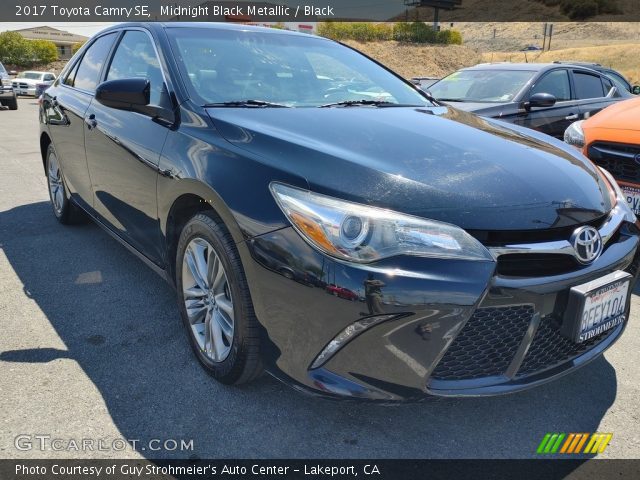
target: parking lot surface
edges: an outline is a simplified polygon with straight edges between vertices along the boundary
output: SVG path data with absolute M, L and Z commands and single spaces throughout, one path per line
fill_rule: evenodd
M 0 110 L 0 458 L 91 457 L 220 458 L 531 458 L 546 432 L 613 432 L 613 440 L 601 458 L 638 458 L 640 454 L 639 372 L 640 358 L 640 297 L 633 295 L 631 321 L 624 336 L 604 356 L 576 372 L 543 387 L 504 397 L 451 399 L 390 407 L 330 401 L 302 395 L 266 375 L 250 385 L 235 387 L 220 386 L 200 368 L 192 354 L 177 311 L 174 293 L 159 277 L 94 224 L 66 227 L 59 224 L 51 212 L 38 141 L 37 105 L 33 98 L 20 98 L 18 111 Z M 104 449 L 74 449 L 69 440 L 102 439 Z M 62 439 L 61 450 L 41 449 L 35 435 Z M 138 450 L 117 451 L 114 439 L 136 440 Z M 168 440 L 192 442 L 193 449 L 160 448 Z M 15 437 L 24 439 L 16 449 Z

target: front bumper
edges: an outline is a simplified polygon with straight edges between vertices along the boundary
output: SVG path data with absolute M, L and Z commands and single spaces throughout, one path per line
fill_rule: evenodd
M 495 262 L 487 262 L 399 257 L 368 265 L 345 264 L 320 254 L 306 244 L 293 229 L 287 228 L 252 239 L 246 245 L 250 259 L 244 263 L 257 316 L 263 326 L 264 357 L 270 372 L 304 391 L 333 397 L 350 397 L 386 402 L 421 399 L 428 395 L 447 396 L 474 396 L 507 393 L 529 388 L 556 378 L 594 359 L 619 338 L 627 322 L 585 344 L 577 345 L 559 336 L 558 325 L 566 306 L 569 289 L 617 270 L 630 271 L 635 284 L 639 265 L 637 227 L 624 223 L 600 257 L 592 264 L 567 273 L 529 278 L 503 276 L 497 273 Z M 359 329 L 362 323 L 372 325 L 353 336 L 324 361 L 318 363 L 318 356 L 341 332 Z M 358 302 L 327 294 L 324 284 L 334 284 L 355 292 Z M 281 275 L 283 261 L 300 273 L 293 278 Z M 383 282 L 378 294 L 370 292 L 364 283 L 371 280 Z
M 36 88 L 35 86 L 29 87 L 13 87 L 13 89 L 16 94 L 16 95 L 23 96 L 35 96 L 36 92 Z

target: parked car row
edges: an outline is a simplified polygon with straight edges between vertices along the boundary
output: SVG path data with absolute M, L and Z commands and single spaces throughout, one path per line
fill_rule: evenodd
M 478 65 L 460 70 L 431 85 L 428 90 L 433 97 L 459 109 L 494 118 L 537 130 L 560 139 L 569 125 L 575 121 L 587 118 L 612 104 L 633 97 L 632 93 L 625 87 L 605 74 L 584 66 L 560 63 L 544 64 L 522 63 L 491 63 Z
M 15 72 L 9 73 L 0 61 L 0 105 L 7 107 L 11 110 L 18 110 L 18 105 L 17 96 L 32 96 L 38 99 L 42 94 L 55 81 L 56 76 L 53 72 L 31 71 L 26 71 L 15 74 Z M 10 78 L 13 73 L 15 78 Z

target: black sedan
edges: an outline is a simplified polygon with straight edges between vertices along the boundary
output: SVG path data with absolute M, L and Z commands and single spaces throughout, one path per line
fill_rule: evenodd
M 587 118 L 615 102 L 631 98 L 633 94 L 618 85 L 607 76 L 592 69 L 577 65 L 514 63 L 496 63 L 479 65 L 457 71 L 429 87 L 429 91 L 436 99 L 451 104 L 457 108 L 534 129 L 561 139 L 567 127 L 575 121 Z
M 557 378 L 596 358 L 621 336 L 628 319 L 631 292 L 638 272 L 636 220 L 614 180 L 571 147 L 532 130 L 481 117 L 437 103 L 411 84 L 354 50 L 326 39 L 278 30 L 219 24 L 117 24 L 94 37 L 74 56 L 53 86 L 42 95 L 40 147 L 54 215 L 64 225 L 90 217 L 176 288 L 181 317 L 197 360 L 213 377 L 226 384 L 249 382 L 265 370 L 302 390 L 334 397 L 352 397 L 387 402 L 437 395 L 485 395 L 517 391 Z M 327 285 L 351 296 L 327 295 Z M 147 325 L 151 336 L 158 326 Z

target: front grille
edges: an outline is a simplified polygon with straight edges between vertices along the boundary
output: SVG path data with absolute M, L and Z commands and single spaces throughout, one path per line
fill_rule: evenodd
M 535 230 L 468 230 L 469 234 L 488 247 L 502 246 L 512 244 L 525 244 L 546 242 L 568 240 L 576 229 L 582 226 L 592 226 L 599 229 L 607 217 L 607 213 L 597 218 L 587 222 L 574 222 L 570 225 L 566 226 Z
M 470 380 L 504 375 L 517 352 L 534 315 L 534 307 L 530 305 L 515 305 L 517 306 L 482 308 L 478 309 L 464 326 L 432 373 L 431 378 L 436 381 L 451 381 Z M 579 344 L 562 336 L 559 331 L 559 324 L 550 316 L 542 319 L 522 363 L 514 378 L 518 379 L 553 368 L 582 355 L 614 333 L 615 328 L 605 332 Z
M 634 157 L 640 153 L 640 146 L 608 142 L 596 142 L 588 147 L 588 156 L 593 162 L 607 170 L 618 180 L 624 180 L 637 183 L 640 182 L 640 166 L 635 162 Z
M 541 322 L 533 341 L 518 371 L 517 377 L 521 377 L 546 370 L 554 367 L 579 356 L 592 348 L 613 333 L 614 329 L 606 331 L 582 343 L 576 343 L 562 336 L 559 331 L 552 318 L 547 318 Z
M 465 325 L 433 372 L 431 378 L 441 380 L 464 380 L 504 374 L 512 360 L 526 332 L 535 310 L 531 304 L 504 307 L 479 308 Z
M 558 254 L 506 254 L 499 257 L 497 263 L 497 273 L 502 276 L 523 277 L 535 277 L 559 275 L 578 270 L 583 267 L 570 255 Z

